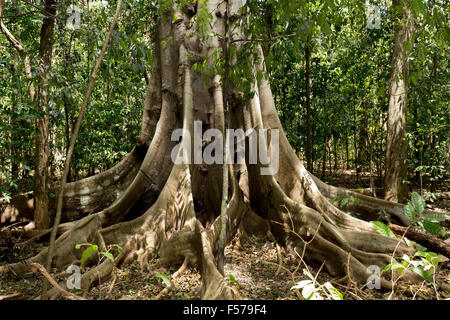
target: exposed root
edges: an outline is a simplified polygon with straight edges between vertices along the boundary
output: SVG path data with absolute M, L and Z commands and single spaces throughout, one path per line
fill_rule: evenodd
M 259 215 L 268 218 L 274 235 L 278 242 L 286 245 L 289 249 L 299 252 L 304 252 L 307 260 L 320 264 L 324 263 L 326 270 L 333 276 L 341 277 L 346 275 L 354 281 L 364 284 L 371 275 L 368 271 L 368 266 L 376 265 L 382 268 L 391 262 L 390 254 L 397 250 L 397 254 L 408 253 L 412 254 L 415 250 L 398 241 L 372 233 L 375 229 L 368 223 L 351 217 L 332 205 L 321 193 L 315 182 L 300 162 L 290 147 L 285 135 L 280 133 L 280 170 L 276 176 L 261 176 L 259 173 L 260 165 L 248 166 L 248 174 L 250 190 L 250 203 L 254 211 Z M 262 126 L 263 121 L 265 128 L 281 128 L 273 103 L 269 85 L 263 78 L 260 82 L 254 99 L 259 99 L 261 106 L 259 110 L 257 102 L 250 103 L 250 119 L 246 124 L 246 129 Z M 390 281 L 382 279 L 381 286 L 389 290 L 392 286 Z M 282 209 L 286 208 L 287 212 Z
M 158 300 L 165 295 L 166 295 L 172 291 L 174 287 L 174 285 L 173 281 L 184 273 L 189 263 L 190 258 L 187 256 L 184 261 L 181 267 L 172 275 L 171 280 L 172 280 L 170 285 L 163 289 L 155 298 L 155 300 Z
M 222 275 L 218 271 L 214 261 L 214 257 L 211 246 L 211 240 L 209 239 L 207 231 L 204 230 L 201 232 L 202 248 L 203 253 L 202 258 L 202 278 L 203 278 L 201 290 L 201 295 L 202 299 L 207 300 L 223 300 L 240 299 L 240 297 L 236 295 L 235 291 L 230 288 L 226 283 Z

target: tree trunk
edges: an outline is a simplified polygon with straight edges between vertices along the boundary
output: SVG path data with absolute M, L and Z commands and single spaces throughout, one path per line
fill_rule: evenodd
M 413 18 L 407 1 L 399 0 L 394 0 L 392 6 L 394 10 L 398 10 L 396 16 L 398 20 L 395 30 L 395 39 L 390 80 L 387 130 L 386 153 L 385 182 L 385 199 L 395 202 L 402 202 L 406 201 L 408 194 L 408 187 L 405 181 L 407 178 L 407 167 L 405 163 L 407 148 L 405 136 L 406 132 L 406 122 L 409 73 L 409 59 L 412 49 L 412 39 L 414 31 Z
M 429 107 L 431 115 L 431 123 L 434 123 L 436 121 L 434 119 L 436 115 L 437 103 L 437 98 L 435 95 L 435 91 L 437 87 L 438 83 L 437 72 L 437 54 L 433 54 L 432 63 L 431 83 L 430 88 L 430 96 L 435 101 L 431 103 Z M 435 149 L 435 144 L 436 138 L 433 130 L 431 130 L 429 139 L 429 143 L 431 156 L 431 165 L 436 165 L 434 164 L 439 163 L 437 157 L 437 153 Z M 430 187 L 430 192 L 435 192 L 436 176 L 435 178 L 436 173 L 434 171 L 433 174 L 432 179 Z
M 338 168 L 338 140 L 334 134 L 333 136 L 333 141 L 334 165 L 334 171 L 337 172 Z
M 47 13 L 44 17 L 40 35 L 40 58 L 39 62 L 40 82 L 38 87 L 37 110 L 44 114 L 36 120 L 36 129 L 37 127 L 35 146 L 36 146 L 35 155 L 36 162 L 35 166 L 34 203 L 34 220 L 36 228 L 41 229 L 49 228 L 50 218 L 48 214 L 48 180 L 49 138 L 49 108 L 48 104 L 49 100 L 49 87 L 47 75 L 51 66 L 54 37 L 54 17 L 56 13 L 56 0 L 46 0 L 44 6 Z
M 349 165 L 349 135 L 348 130 L 346 131 L 345 142 L 346 159 L 346 167 L 345 165 L 346 170 L 349 170 L 350 166 Z
M 377 265 L 381 268 L 392 262 L 391 254 L 401 255 L 414 253 L 415 249 L 394 238 L 388 238 L 375 233 L 372 224 L 352 217 L 333 205 L 328 199 L 349 194 L 362 201 L 354 203 L 352 210 L 367 214 L 384 210 L 402 222 L 402 205 L 379 200 L 327 185 L 310 174 L 305 168 L 289 144 L 278 117 L 268 80 L 263 77 L 253 83 L 254 97 L 246 99 L 236 94 L 228 95 L 229 127 L 247 132 L 257 129 L 266 129 L 268 133 L 262 136 L 258 148 L 272 160 L 268 163 L 253 162 L 247 153 L 243 161 L 229 166 L 225 232 L 221 211 L 223 196 L 223 163 L 185 162 L 188 151 L 199 147 L 194 142 L 194 121 L 201 121 L 205 127 L 223 132 L 224 108 L 220 93 L 226 94 L 219 80 L 222 75 L 216 74 L 205 81 L 210 72 L 194 69 L 194 65 L 207 57 L 211 67 L 215 64 L 212 55 L 222 46 L 217 35 L 224 34 L 226 2 L 218 0 L 197 3 L 209 12 L 216 11 L 208 34 L 215 35 L 202 40 L 192 21 L 195 11 L 192 2 L 185 2 L 183 7 L 175 0 L 171 9 L 157 22 L 153 70 L 146 94 L 141 133 L 131 154 L 115 167 L 103 173 L 68 185 L 64 190 L 65 212 L 69 208 L 76 210 L 79 220 L 61 225 L 66 232 L 56 240 L 52 265 L 61 269 L 80 259 L 82 251 L 74 248 L 76 243 L 94 243 L 101 249 L 110 244 L 118 244 L 125 250 L 113 262 L 120 265 L 137 259 L 142 268 L 153 269 L 149 262 L 151 258 L 159 258 L 157 265 L 197 265 L 202 277 L 201 299 L 229 299 L 240 298 L 238 292 L 226 283 L 216 264 L 219 238 L 225 235 L 225 243 L 229 243 L 240 228 L 256 225 L 269 229 L 276 240 L 295 255 L 303 252 L 305 260 L 319 265 L 323 263 L 327 271 L 334 277 L 347 277 L 364 284 L 370 276 L 368 265 Z M 113 270 L 113 263 L 108 259 L 97 265 L 95 259 L 87 263 L 94 267 L 82 275 L 81 288 L 86 292 L 95 281 L 106 279 Z M 26 272 L 33 262 L 42 264 L 49 250 L 45 247 L 39 254 L 25 261 L 0 267 L 0 273 L 11 271 L 17 274 Z M 259 61 L 254 65 L 255 71 L 265 71 L 262 49 L 256 45 Z M 204 136 L 201 144 L 202 152 L 216 144 Z M 230 1 L 231 9 L 230 21 L 235 21 L 237 11 L 234 1 Z M 380 281 L 383 288 L 392 288 L 392 283 L 384 278 Z M 61 293 L 53 288 L 48 296 L 55 300 Z M 413 273 L 406 272 L 404 279 L 417 280 Z M 230 46 L 244 45 L 242 41 L 230 41 Z M 237 91 L 230 81 L 228 92 Z M 182 128 L 181 135 L 174 137 L 172 133 Z M 278 158 L 278 170 L 273 169 Z
M 310 69 L 311 61 L 310 63 L 311 53 L 311 36 L 308 36 L 306 42 L 305 56 L 306 64 L 305 76 L 306 86 L 306 112 L 307 134 L 306 148 L 307 168 L 309 172 L 313 172 L 312 146 L 311 129 L 311 80 Z

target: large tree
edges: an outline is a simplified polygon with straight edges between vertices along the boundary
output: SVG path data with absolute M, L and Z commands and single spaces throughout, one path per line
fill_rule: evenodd
M 407 165 L 405 162 L 407 154 L 406 127 L 407 108 L 409 79 L 409 59 L 411 55 L 414 29 L 413 17 L 410 6 L 409 1 L 403 0 L 393 0 L 392 7 L 396 20 L 395 26 L 394 43 L 390 80 L 387 128 L 385 180 L 385 199 L 392 201 L 406 202 L 408 192 L 408 187 L 406 183 L 407 175 Z
M 204 130 L 214 128 L 223 131 L 225 122 L 232 129 L 256 129 L 279 130 L 279 171 L 271 175 L 261 175 L 262 164 L 253 164 L 247 157 L 244 163 L 229 166 L 229 199 L 226 205 L 226 241 L 230 242 L 240 228 L 250 233 L 248 226 L 267 227 L 278 242 L 308 261 L 324 265 L 331 275 L 365 283 L 371 274 L 367 269 L 370 264 L 382 267 L 392 262 L 391 254 L 401 255 L 416 250 L 397 239 L 385 237 L 374 232 L 372 224 L 353 217 L 333 205 L 330 199 L 353 196 L 356 200 L 346 208 L 372 217 L 382 210 L 406 224 L 402 205 L 372 198 L 325 184 L 308 172 L 291 147 L 280 124 L 267 78 L 255 76 L 264 72 L 264 60 L 261 47 L 256 46 L 258 61 L 252 67 L 254 76 L 252 89 L 255 95 L 241 94 L 233 81 L 222 85 L 223 73 L 210 74 L 209 70 L 218 70 L 214 57 L 223 44 L 226 24 L 238 20 L 237 1 L 210 0 L 206 3 L 200 1 L 197 8 L 190 2 L 174 1 L 169 9 L 162 14 L 156 26 L 153 70 L 145 99 L 141 133 L 132 152 L 116 166 L 100 174 L 66 185 L 64 192 L 64 219 L 70 220 L 59 227 L 60 236 L 56 242 L 53 266 L 63 268 L 80 259 L 82 251 L 74 248 L 77 243 L 94 243 L 103 249 L 110 244 L 117 244 L 124 248 L 114 263 L 126 263 L 136 259 L 145 267 L 152 268 L 149 264 L 150 257 L 159 257 L 159 265 L 187 263 L 199 265 L 203 279 L 201 297 L 205 299 L 235 298 L 237 293 L 225 284 L 215 262 L 221 230 L 221 210 L 223 164 L 174 164 L 171 154 L 178 141 L 171 141 L 172 132 L 179 128 L 185 129 L 181 139 L 181 145 L 193 145 L 194 121 L 202 121 Z M 113 262 L 108 259 L 82 275 L 81 286 L 86 291 L 96 280 L 108 277 L 113 269 Z M 27 271 L 33 262 L 44 263 L 48 250 L 44 249 L 37 255 L 25 261 L 0 267 L 0 273 L 10 271 L 18 274 Z M 249 43 L 235 38 L 226 40 L 234 49 L 243 48 Z M 209 24 L 193 23 L 194 19 L 200 20 L 202 12 L 213 12 Z M 268 140 L 263 146 L 275 157 L 274 146 Z M 225 121 L 223 100 L 228 104 L 229 121 Z M 382 278 L 381 287 L 390 288 L 393 283 Z M 51 298 L 58 296 L 59 292 L 54 289 L 48 293 Z M 199 26 L 211 26 L 212 30 L 199 30 Z M 207 59 L 206 68 L 196 67 Z M 210 141 L 203 141 L 203 148 L 207 148 Z M 412 279 L 414 274 L 406 273 Z

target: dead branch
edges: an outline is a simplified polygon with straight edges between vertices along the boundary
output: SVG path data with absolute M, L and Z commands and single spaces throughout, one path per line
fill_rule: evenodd
M 56 282 L 42 265 L 37 263 L 32 263 L 31 265 L 33 273 L 34 272 L 39 271 L 48 281 L 51 285 L 55 288 L 65 297 L 71 300 L 86 300 L 69 292 L 64 289 Z

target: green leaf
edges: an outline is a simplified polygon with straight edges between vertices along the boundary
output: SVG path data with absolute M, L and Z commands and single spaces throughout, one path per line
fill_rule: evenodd
M 324 285 L 326 289 L 327 289 L 330 294 L 332 299 L 335 300 L 343 300 L 343 296 L 341 292 L 334 287 L 330 282 L 326 282 Z
M 341 207 L 345 207 L 347 205 L 349 198 L 343 198 L 341 201 Z
M 437 254 L 433 252 L 428 252 L 420 251 L 415 253 L 415 256 L 418 256 L 426 259 L 426 261 L 432 264 L 434 268 L 437 268 L 439 263 L 441 260 L 441 259 Z
M 81 243 L 83 244 L 78 244 L 74 247 L 77 249 L 79 249 L 83 246 L 92 246 L 92 244 L 90 243 Z
M 432 284 L 434 284 L 433 278 L 431 274 L 428 270 L 426 271 L 421 268 L 415 267 L 411 267 L 410 270 L 418 274 L 428 282 Z
M 111 253 L 107 252 L 98 252 L 102 255 L 105 256 L 105 257 L 113 262 L 114 262 L 114 257 Z
M 382 222 L 378 221 L 371 221 L 371 222 L 375 229 L 378 233 L 387 237 L 395 237 L 395 235 L 389 227 Z
M 422 214 L 425 208 L 425 201 L 417 192 L 413 192 L 411 202 L 417 214 L 420 215 Z
M 229 277 L 229 279 L 232 285 L 236 285 L 241 288 L 241 285 L 240 284 L 232 274 L 230 274 Z
M 117 244 L 111 244 L 113 245 L 109 245 L 109 249 L 110 248 L 116 247 L 119 253 L 122 253 L 124 251 L 122 247 Z
M 436 213 L 431 213 L 433 214 L 428 214 L 423 216 L 423 219 L 429 221 L 429 222 L 433 222 L 438 223 L 446 220 L 450 220 L 450 216 L 448 215 Z
M 431 222 L 427 220 L 421 220 L 419 223 L 419 225 L 425 229 L 428 232 L 433 235 L 440 235 L 445 236 L 445 232 L 443 228 L 437 223 Z
M 405 242 L 407 245 L 407 246 L 411 247 L 414 246 L 415 243 L 414 242 L 409 240 L 406 238 L 404 238 Z
M 383 273 L 390 270 L 403 269 L 405 269 L 405 266 L 399 263 L 392 263 L 394 264 L 389 264 L 382 269 L 381 273 Z
M 427 248 L 423 246 L 418 243 L 415 243 L 415 246 L 417 250 L 422 251 L 422 252 L 427 251 Z
M 90 245 L 87 249 L 86 248 L 82 254 L 82 256 L 80 261 L 80 265 L 81 269 L 83 267 L 84 263 L 91 254 L 98 251 L 98 246 L 96 245 Z
M 171 282 L 169 278 L 163 273 L 157 273 L 155 276 L 158 278 L 162 279 L 163 282 L 166 286 L 170 286 L 171 284 Z
M 410 204 L 406 204 L 404 208 L 404 213 L 405 215 L 409 220 L 414 222 L 416 219 L 416 213 L 414 207 Z

